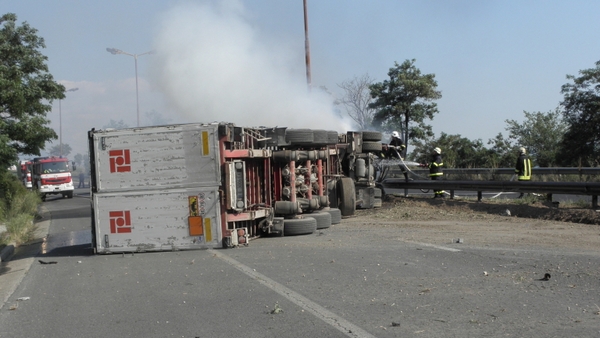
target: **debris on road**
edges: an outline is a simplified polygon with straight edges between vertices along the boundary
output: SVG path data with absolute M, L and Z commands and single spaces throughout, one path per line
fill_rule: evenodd
M 56 264 L 59 262 L 55 261 L 45 261 L 39 260 L 39 263 L 44 264 Z

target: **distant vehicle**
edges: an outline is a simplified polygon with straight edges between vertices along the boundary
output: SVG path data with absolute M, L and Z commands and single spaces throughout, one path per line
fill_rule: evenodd
M 34 158 L 32 165 L 32 185 L 41 195 L 42 200 L 45 201 L 47 195 L 56 194 L 60 194 L 64 197 L 72 198 L 74 189 L 68 158 L 54 157 L 42 157 Z

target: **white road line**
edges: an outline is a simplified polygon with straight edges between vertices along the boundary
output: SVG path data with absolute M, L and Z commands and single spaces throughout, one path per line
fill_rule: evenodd
M 218 251 L 212 249 L 208 249 L 209 252 L 222 259 L 247 275 L 273 290 L 297 305 L 311 313 L 318 318 L 324 321 L 349 337 L 366 338 L 376 338 L 366 331 L 333 313 L 314 302 L 286 287 L 263 275 L 244 265 L 232 258 Z
M 403 242 L 415 244 L 423 246 L 432 247 L 437 249 L 450 251 L 453 252 L 459 252 L 462 250 L 441 246 L 435 245 L 433 244 L 420 242 L 410 241 L 405 241 Z

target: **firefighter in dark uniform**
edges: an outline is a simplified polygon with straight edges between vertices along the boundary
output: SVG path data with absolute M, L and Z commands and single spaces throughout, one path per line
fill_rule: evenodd
M 396 131 L 392 131 L 392 138 L 388 146 L 387 154 L 387 158 L 392 159 L 399 159 L 401 162 L 399 166 L 406 180 L 408 181 L 408 175 L 406 166 L 402 162 L 403 160 L 402 155 L 406 147 L 406 146 L 401 138 L 399 133 Z
M 430 173 L 429 174 L 432 180 L 437 180 L 443 176 L 443 170 L 442 172 L 443 163 L 441 155 L 441 148 L 436 147 L 433 152 L 429 166 Z M 434 188 L 434 198 L 444 198 L 444 190 L 439 190 L 438 188 Z
M 526 153 L 526 149 L 524 147 L 520 147 L 519 150 L 519 156 L 518 156 L 515 168 L 515 174 L 519 181 L 531 181 L 531 161 Z M 524 194 L 521 192 L 518 198 L 522 198 Z

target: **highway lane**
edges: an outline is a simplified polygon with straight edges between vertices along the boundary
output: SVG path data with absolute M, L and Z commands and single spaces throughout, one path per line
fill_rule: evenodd
M 249 246 L 235 249 L 104 255 L 93 255 L 90 246 L 89 198 L 83 190 L 75 199 L 50 199 L 45 205 L 52 217 L 45 246 L 18 252 L 15 263 L 33 258 L 34 263 L 0 311 L 0 337 L 316 337 L 461 337 L 474 336 L 507 337 L 598 336 L 599 330 L 594 304 L 599 304 L 599 254 L 540 249 L 514 250 L 491 247 L 481 248 L 455 244 L 437 245 L 404 239 L 396 228 L 386 227 L 365 228 L 340 224 L 308 236 L 265 238 L 251 241 Z M 536 281 L 548 270 L 554 275 L 550 281 Z M 21 296 L 29 300 L 16 301 Z

